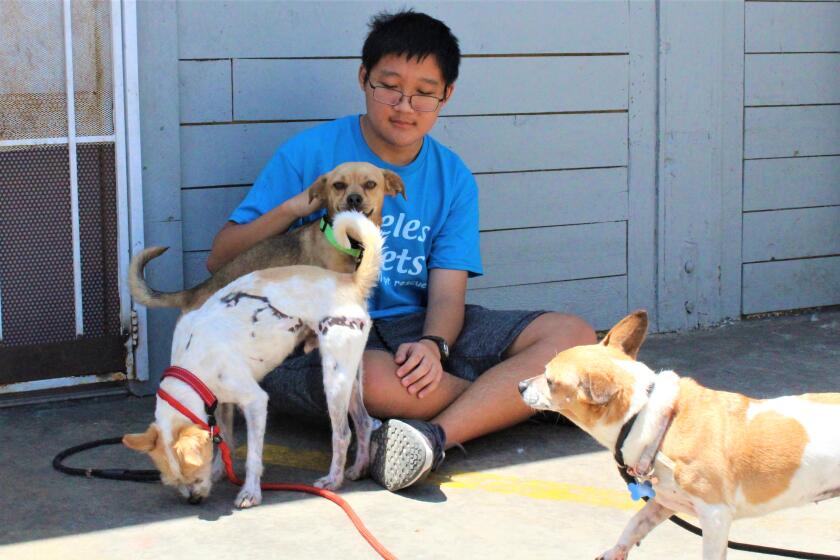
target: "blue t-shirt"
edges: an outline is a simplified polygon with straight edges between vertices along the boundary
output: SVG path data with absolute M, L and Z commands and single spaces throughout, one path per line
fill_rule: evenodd
M 458 156 L 427 135 L 416 159 L 406 166 L 397 166 L 384 162 L 368 147 L 361 132 L 359 115 L 352 115 L 305 130 L 283 144 L 265 167 L 245 198 L 228 219 L 237 223 L 248 223 L 304 190 L 320 176 L 343 162 L 364 161 L 396 172 L 403 179 L 407 201 L 400 196 L 386 196 L 383 207 L 382 231 L 385 241 L 380 281 L 369 302 L 370 312 L 374 318 L 394 316 L 423 310 L 427 303 L 428 269 L 435 268 L 466 270 L 471 277 L 482 274 L 479 241 L 478 190 L 472 174 Z M 296 227 L 321 217 L 322 210 L 292 225 Z

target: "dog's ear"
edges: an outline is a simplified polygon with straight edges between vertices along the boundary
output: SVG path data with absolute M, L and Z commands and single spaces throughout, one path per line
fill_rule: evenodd
M 405 200 L 406 198 L 404 182 L 398 174 L 390 170 L 382 169 L 385 180 L 385 192 L 387 195 L 394 196 L 401 194 Z
M 326 201 L 327 174 L 319 176 L 308 188 L 309 196 L 309 203 L 311 204 L 315 198 L 319 198 Z
M 201 466 L 204 459 L 203 455 L 205 446 L 210 442 L 210 435 L 208 431 L 197 426 L 193 425 L 188 425 L 180 430 L 173 446 L 175 452 L 180 461 L 187 466 L 196 467 Z
M 159 434 L 159 430 L 156 424 L 151 423 L 145 433 L 127 434 L 123 437 L 122 442 L 126 447 L 139 452 L 148 453 L 155 448 Z
M 586 375 L 580 379 L 577 392 L 577 399 L 584 403 L 594 405 L 604 405 L 611 401 L 617 392 L 617 388 L 607 377 L 599 375 Z
M 637 357 L 639 349 L 644 341 L 646 336 L 648 325 L 648 319 L 646 311 L 642 310 L 637 310 L 627 316 L 614 326 L 607 334 L 601 342 L 602 345 L 617 348 L 635 360 Z

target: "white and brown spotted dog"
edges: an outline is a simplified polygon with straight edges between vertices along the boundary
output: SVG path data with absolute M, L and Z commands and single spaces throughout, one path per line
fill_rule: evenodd
M 234 503 L 240 509 L 261 503 L 262 456 L 268 397 L 258 383 L 302 342 L 315 335 L 322 358 L 324 384 L 332 427 L 333 454 L 329 473 L 314 484 L 333 490 L 342 484 L 349 439 L 348 410 L 356 428 L 357 446 L 355 461 L 346 476 L 355 480 L 366 472 L 372 422 L 363 405 L 361 360 L 371 323 L 365 303 L 379 276 L 383 241 L 377 227 L 359 212 L 341 212 L 334 219 L 335 238 L 345 247 L 350 247 L 349 236 L 360 241 L 364 248 L 359 267 L 352 273 L 340 273 L 313 266 L 277 267 L 250 273 L 223 287 L 196 309 L 181 315 L 173 334 L 171 364 L 189 370 L 213 392 L 223 408 L 219 417 L 222 436 L 233 448 L 232 417 L 234 404 L 243 411 L 247 424 L 246 480 Z M 213 445 L 209 434 L 159 397 L 156 404 L 155 421 L 144 434 L 127 434 L 123 440 L 127 447 L 149 454 L 160 471 L 163 483 L 175 487 L 194 504 L 209 494 L 213 482 L 225 471 L 219 454 L 213 464 Z M 165 377 L 160 385 L 205 423 L 204 403 L 198 393 L 177 378 Z
M 319 221 L 315 220 L 297 229 L 263 239 L 224 265 L 203 282 L 191 288 L 176 292 L 160 292 L 149 287 L 143 277 L 143 270 L 147 263 L 167 250 L 164 246 L 147 248 L 132 258 L 129 271 L 129 284 L 132 296 L 137 303 L 149 307 L 178 307 L 184 312 L 197 308 L 221 288 L 241 276 L 254 271 L 274 267 L 296 265 L 313 265 L 339 272 L 352 272 L 356 266 L 356 258 L 333 248 L 319 226 Z M 340 211 L 357 211 L 362 213 L 377 225 L 381 226 L 384 197 L 402 195 L 405 199 L 404 182 L 395 172 L 364 162 L 347 162 L 322 175 L 307 188 L 310 203 L 316 199 L 322 200 L 326 211 L 326 219 L 331 221 Z
M 571 348 L 557 355 L 547 366 L 544 374 L 519 383 L 519 389 L 525 402 L 536 409 L 553 410 L 563 414 L 609 449 L 615 451 L 623 426 L 638 414 L 619 450 L 631 474 L 651 481 L 656 494 L 631 520 L 615 546 L 598 558 L 609 560 L 625 559 L 632 545 L 639 543 L 648 532 L 677 511 L 696 516 L 703 530 L 703 557 L 707 560 L 725 558 L 730 524 L 735 518 L 761 515 L 781 508 L 824 500 L 840 495 L 840 393 L 807 394 L 759 401 L 734 393 L 710 390 L 669 370 L 657 374 L 635 359 L 647 332 L 647 314 L 638 310 L 615 325 L 599 344 Z

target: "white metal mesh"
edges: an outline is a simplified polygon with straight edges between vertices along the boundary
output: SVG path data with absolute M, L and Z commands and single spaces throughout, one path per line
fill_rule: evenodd
M 36 2 L 24 0 L 0 0 L 0 140 L 58 137 L 67 136 L 67 111 L 64 62 L 62 0 L 40 0 Z
M 113 85 L 111 31 L 110 26 L 110 3 L 102 0 L 72 0 L 72 25 L 76 122 L 77 136 L 103 136 L 113 134 Z

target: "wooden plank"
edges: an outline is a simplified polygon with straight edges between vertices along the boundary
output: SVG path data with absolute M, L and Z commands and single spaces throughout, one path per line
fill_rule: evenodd
M 748 211 L 834 205 L 840 205 L 840 156 L 827 157 L 791 158 L 759 160 L 748 160 L 744 162 L 744 210 Z
M 434 137 L 457 152 L 474 172 L 542 170 L 588 167 L 625 166 L 627 158 L 627 119 L 624 113 L 470 117 L 442 117 L 433 131 Z M 280 144 L 302 130 L 317 124 L 310 122 L 203 125 L 181 127 L 182 157 L 182 187 L 191 187 L 251 184 Z
M 821 106 L 745 108 L 744 156 L 746 159 L 757 158 L 789 157 L 840 154 L 840 105 Z
M 225 223 L 231 213 L 238 205 L 247 193 L 250 187 L 241 186 L 237 187 L 198 189 L 187 189 L 183 190 L 182 204 L 184 224 L 183 231 L 183 242 L 185 251 L 206 251 L 210 249 L 214 237 Z
M 483 288 L 618 275 L 623 275 L 626 270 L 626 222 L 611 222 L 607 223 L 496 231 L 480 233 L 481 251 L 485 274 L 470 281 L 470 288 Z
M 459 154 L 474 173 L 487 172 L 541 170 L 592 167 L 625 166 L 627 162 L 627 113 L 600 113 L 594 114 L 534 115 L 471 117 L 453 117 L 441 119 L 433 132 L 436 138 Z
M 778 53 L 791 52 L 840 52 L 840 3 L 834 2 L 746 2 L 745 10 L 746 18 L 745 44 L 747 53 L 764 52 Z
M 332 119 L 351 114 L 364 113 L 364 98 L 357 77 L 360 59 L 236 59 L 234 63 L 234 103 L 236 120 L 301 120 Z
M 578 315 L 587 321 L 597 330 L 607 330 L 627 313 L 627 283 L 625 275 L 612 277 L 482 289 L 469 289 L 467 293 L 467 302 L 497 309 L 525 309 L 558 311 Z
M 138 2 L 137 7 L 137 26 L 139 59 L 138 63 L 140 98 L 140 131 L 142 142 L 142 180 L 145 245 L 171 245 L 169 253 L 160 259 L 167 266 L 153 267 L 149 277 L 153 285 L 165 290 L 179 289 L 183 285 L 180 179 L 182 147 L 179 134 L 178 15 L 179 6 L 175 3 Z M 156 387 L 161 372 L 169 365 L 171 336 L 178 313 L 170 309 L 148 309 L 146 331 L 139 336 L 148 336 L 148 361 L 149 387 Z
M 369 17 L 383 10 L 397 11 L 404 6 L 390 2 L 227 2 L 209 0 L 201 2 L 183 2 L 178 5 L 180 59 L 263 57 L 313 57 L 358 56 L 367 33 Z M 593 2 L 495 2 L 491 4 L 467 2 L 423 2 L 417 9 L 443 20 L 458 38 L 463 54 L 532 53 L 626 53 L 628 40 L 627 3 L 623 0 Z M 498 27 L 504 22 L 504 33 Z
M 840 206 L 757 212 L 745 213 L 743 219 L 743 254 L 744 262 L 764 261 L 833 255 L 840 255 Z
M 741 191 L 742 187 L 743 43 L 743 6 L 737 2 L 659 2 L 660 44 L 670 46 L 660 52 L 661 74 L 659 84 L 659 156 L 658 291 L 659 330 L 680 330 L 714 324 L 739 313 Z
M 455 94 L 443 110 L 444 115 L 471 115 L 616 110 L 627 109 L 627 57 L 623 55 L 591 57 L 524 57 L 468 58 L 463 60 Z M 331 118 L 364 111 L 364 102 L 357 79 L 359 59 L 238 59 L 234 61 L 235 120 L 305 120 Z
M 232 118 L 232 109 L 231 60 L 223 60 L 199 61 L 179 61 L 180 119 L 181 123 L 212 122 L 229 122 Z
M 182 160 L 181 177 L 181 186 L 186 187 L 244 184 L 252 184 L 279 146 L 294 135 L 316 124 L 311 122 L 213 125 L 202 125 L 181 127 Z
M 627 220 L 627 168 L 602 169 L 476 175 L 479 188 L 480 224 L 481 230 L 533 227 Z
M 455 94 L 444 110 L 444 114 L 461 115 L 512 113 L 537 113 L 583 111 L 626 110 L 628 103 L 628 57 L 624 55 L 596 56 L 470 58 L 463 60 Z
M 840 256 L 831 257 L 758 263 L 744 265 L 744 299 L 743 310 L 745 314 L 840 304 Z
M 635 31 L 630 35 L 628 128 L 629 144 L 629 157 L 628 168 L 629 214 L 633 217 L 628 222 L 627 291 L 627 309 L 644 308 L 648 310 L 651 332 L 658 331 L 658 311 L 656 303 L 657 267 L 656 240 L 657 212 L 657 143 L 658 139 L 657 104 L 658 77 L 657 70 L 659 46 L 658 37 L 657 4 L 653 2 L 629 2 L 629 27 Z
M 809 53 L 805 54 L 781 54 L 747 55 L 745 61 L 745 104 L 749 106 L 768 105 L 792 105 L 840 103 L 840 53 Z
M 739 223 L 742 213 L 743 198 L 744 98 L 745 94 L 744 81 L 744 48 L 745 18 L 743 5 L 739 2 L 723 2 L 721 16 L 723 23 L 721 30 L 722 43 L 720 70 L 722 89 L 718 91 L 721 106 L 719 159 L 721 182 L 720 186 L 721 208 L 720 215 L 704 216 L 704 220 L 710 216 L 720 227 L 719 233 L 724 241 L 720 245 L 719 278 L 715 278 L 714 267 L 706 269 L 706 291 L 698 296 L 717 298 L 707 307 L 701 304 L 695 313 L 700 316 L 695 320 L 702 325 L 712 325 L 726 319 L 739 317 L 742 297 L 742 227 Z M 696 240 L 703 244 L 708 243 L 702 235 Z M 719 292 L 715 293 L 715 284 L 719 285 Z M 712 155 L 717 154 L 713 147 Z

